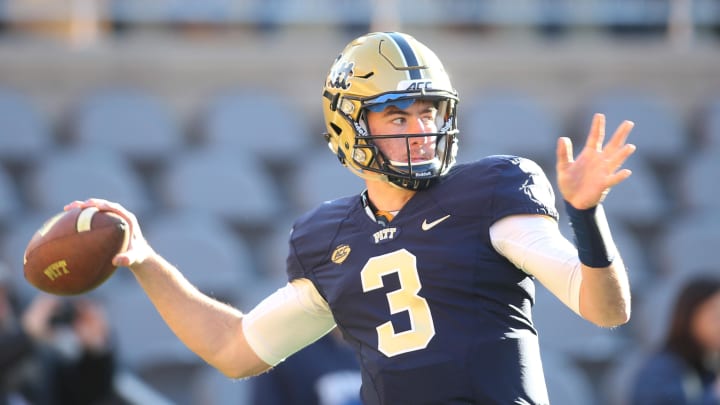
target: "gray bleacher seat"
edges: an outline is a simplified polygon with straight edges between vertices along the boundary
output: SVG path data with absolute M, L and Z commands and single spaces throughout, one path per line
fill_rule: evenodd
M 611 225 L 612 237 L 620 253 L 623 260 L 631 287 L 634 293 L 642 293 L 645 285 L 656 277 L 659 270 L 653 267 L 653 263 L 648 258 L 643 242 L 642 236 L 638 237 L 629 230 L 627 226 L 618 223 Z
M 205 212 L 245 228 L 263 228 L 269 226 L 283 207 L 274 179 L 264 169 L 252 155 L 230 150 L 226 147 L 221 149 L 215 148 L 206 148 L 194 150 L 184 154 L 175 156 L 161 175 L 158 187 L 159 198 L 162 208 Z
M 577 364 L 573 362 L 573 359 L 562 353 L 550 350 L 542 350 L 543 368 L 546 381 L 549 399 L 550 403 L 554 405 L 598 405 L 594 400 L 594 392 L 588 376 Z
M 290 182 L 288 181 L 289 192 L 292 203 L 296 212 L 303 212 L 319 205 L 323 202 L 351 195 L 358 195 L 365 187 L 364 180 L 352 173 L 345 167 L 341 165 L 336 156 L 326 148 L 320 148 L 305 155 L 303 164 L 298 166 L 293 172 L 289 173 Z
M 708 148 L 691 155 L 685 164 L 680 170 L 676 179 L 678 183 L 677 185 L 678 195 L 681 210 L 686 213 L 705 211 L 706 212 L 716 212 L 720 207 L 720 188 L 717 187 L 718 176 L 720 173 L 720 148 L 714 149 Z
M 641 152 L 637 154 L 640 158 L 645 159 L 656 165 L 673 167 L 681 163 L 684 156 L 690 146 L 687 130 L 680 115 L 671 102 L 648 91 L 637 89 L 623 89 L 621 90 L 610 90 L 590 96 L 580 110 L 582 122 L 575 123 L 581 125 L 576 136 L 584 140 L 588 132 L 583 126 L 589 128 L 589 124 L 594 113 L 604 113 L 606 117 L 606 141 L 610 138 L 620 123 L 624 120 L 634 121 L 635 125 L 627 142 L 636 144 Z
M 26 212 L 11 218 L 11 220 L 7 225 L 7 233 L 0 241 L 0 260 L 6 265 L 12 277 L 11 282 L 14 288 L 23 299 L 30 297 L 38 291 L 24 280 L 23 271 L 23 257 L 26 246 L 34 234 L 41 226 L 44 222 L 52 216 L 50 213 L 44 214 Z
M 12 164 L 28 165 L 34 163 L 40 156 L 51 148 L 53 143 L 52 130 L 48 117 L 44 115 L 28 96 L 16 90 L 5 88 L 0 88 L 0 161 Z
M 75 148 L 59 150 L 41 161 L 32 171 L 25 180 L 28 199 L 32 209 L 43 212 L 60 211 L 68 203 L 74 200 L 83 200 L 91 197 L 108 199 L 122 204 L 129 209 L 140 215 L 150 208 L 150 200 L 142 180 L 125 159 L 113 152 L 105 149 L 79 147 Z
M 235 233 L 222 221 L 205 213 L 198 211 L 191 213 L 171 213 L 151 218 L 143 224 L 143 234 L 156 250 L 172 263 L 200 290 L 225 302 L 230 302 L 242 298 L 245 292 L 253 290 L 257 273 L 250 248 L 245 240 Z
M 183 146 L 183 135 L 174 115 L 161 99 L 148 91 L 136 88 L 114 87 L 113 88 L 99 89 L 89 94 L 77 106 L 73 122 L 73 141 L 83 145 L 98 146 L 116 151 L 131 161 L 146 164 L 161 164 L 172 154 L 176 152 Z
M 141 288 L 136 284 L 127 283 L 123 285 L 114 284 L 112 293 L 105 294 L 104 300 L 108 317 L 112 320 L 113 330 L 118 346 L 119 361 L 120 365 L 134 372 L 141 373 L 152 368 L 169 365 L 177 367 L 195 367 L 203 364 L 202 360 L 185 346 L 174 334 L 161 317 Z
M 716 151 L 720 151 L 720 95 L 716 95 L 716 96 L 707 101 L 700 109 L 699 114 L 699 126 L 700 146 L 704 149 L 710 149 Z
M 264 89 L 247 88 L 224 91 L 207 102 L 207 109 L 202 116 L 199 136 L 203 142 L 234 150 L 242 154 L 256 155 L 262 163 L 283 168 L 292 167 L 302 159 L 310 143 L 311 135 L 308 123 L 296 108 L 281 94 Z
M 612 188 L 603 203 L 607 216 L 633 226 L 647 228 L 657 225 L 671 210 L 671 203 L 666 196 L 663 184 L 654 170 L 641 157 L 633 155 L 625 163 L 624 167 L 630 169 L 633 173 L 630 178 Z
M 463 162 L 476 160 L 487 155 L 502 154 L 518 155 L 536 160 L 542 165 L 554 162 L 557 137 L 562 135 L 559 123 L 553 112 L 547 109 L 531 96 L 513 91 L 490 90 L 467 98 L 464 102 L 459 104 L 459 123 L 460 135 L 458 161 Z
M 242 2 L 232 2 L 225 0 L 212 0 L 199 2 L 183 0 L 159 0 L 151 3 L 135 0 L 111 0 L 108 7 L 111 19 L 116 22 L 128 24 L 146 24 L 150 23 L 167 24 L 198 23 L 206 23 L 210 24 L 234 21 L 239 18 L 235 13 L 241 13 L 249 6 Z
M 277 219 L 273 225 L 272 229 L 266 235 L 264 239 L 259 245 L 257 252 L 258 256 L 259 269 L 263 276 L 270 281 L 275 283 L 276 288 L 287 282 L 286 262 L 289 251 L 289 240 L 291 228 L 296 217 L 287 215 Z
M 661 272 L 668 275 L 673 274 L 690 274 L 717 267 L 716 249 L 720 246 L 720 214 L 716 211 L 700 211 L 692 214 L 678 216 L 671 219 L 666 225 L 663 232 L 657 236 L 656 240 L 652 247 L 652 253 L 661 267 Z
M 0 166 L 0 224 L 8 222 L 13 216 L 17 214 L 23 209 L 22 206 L 21 196 L 11 176 L 4 168 Z

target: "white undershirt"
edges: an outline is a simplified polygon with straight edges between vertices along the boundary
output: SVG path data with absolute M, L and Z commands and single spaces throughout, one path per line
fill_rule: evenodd
M 582 276 L 581 266 L 575 246 L 560 233 L 557 223 L 548 217 L 538 215 L 507 216 L 491 226 L 490 235 L 493 247 L 521 270 L 533 276 L 568 307 L 579 315 L 579 299 Z
M 263 361 L 273 367 L 292 354 L 315 341 L 330 331 L 336 325 L 328 304 L 308 279 L 297 279 L 279 289 L 260 303 L 243 318 L 243 330 L 249 345 Z M 579 315 L 579 294 L 582 275 L 576 248 L 561 234 L 556 222 L 548 217 L 537 215 L 516 215 L 501 219 L 490 227 L 490 236 L 494 248 L 524 272 L 535 277 L 567 306 Z

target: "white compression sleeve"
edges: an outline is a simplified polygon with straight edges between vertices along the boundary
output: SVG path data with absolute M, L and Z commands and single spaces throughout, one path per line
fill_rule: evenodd
M 261 359 L 271 366 L 275 366 L 289 356 L 315 341 L 330 331 L 336 325 L 327 303 L 320 295 L 312 282 L 306 279 L 295 279 L 266 298 L 243 317 L 243 331 L 249 345 Z
M 579 299 L 582 276 L 581 266 L 575 246 L 561 234 L 556 222 L 546 217 L 535 215 L 517 215 L 504 218 L 491 225 L 490 234 L 492 243 L 496 250 L 507 258 L 517 267 L 526 273 L 534 276 L 567 306 L 579 315 Z

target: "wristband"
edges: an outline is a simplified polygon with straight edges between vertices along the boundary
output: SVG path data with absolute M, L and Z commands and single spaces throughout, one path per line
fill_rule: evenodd
M 614 260 L 616 253 L 616 248 L 612 239 L 604 210 L 601 205 L 585 209 L 578 209 L 572 206 L 569 202 L 565 201 L 566 211 L 570 220 L 570 224 L 574 232 L 575 236 L 578 253 L 581 263 L 589 267 L 598 268 L 604 268 L 609 266 Z

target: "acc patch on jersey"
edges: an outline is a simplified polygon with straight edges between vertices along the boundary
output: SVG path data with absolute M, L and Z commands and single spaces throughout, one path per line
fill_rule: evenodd
M 340 264 L 344 262 L 350 254 L 351 250 L 350 245 L 344 244 L 336 247 L 331 257 L 331 260 L 333 263 Z

